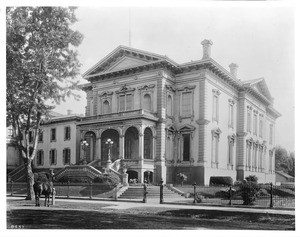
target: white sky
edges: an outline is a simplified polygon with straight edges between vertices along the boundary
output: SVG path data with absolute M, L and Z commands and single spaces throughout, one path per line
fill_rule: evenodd
M 294 151 L 294 76 L 294 50 L 294 24 L 293 7 L 274 7 L 270 6 L 248 7 L 210 7 L 206 5 L 205 7 L 140 7 L 131 7 L 131 47 L 167 56 L 178 63 L 182 63 L 202 59 L 202 47 L 201 42 L 204 38 L 213 40 L 212 53 L 212 58 L 229 71 L 228 65 L 233 62 L 239 64 L 238 77 L 242 80 L 246 80 L 264 77 L 271 93 L 275 99 L 274 106 L 282 115 L 277 121 L 276 136 L 277 143 L 291 151 Z M 81 74 L 83 73 L 121 44 L 129 47 L 129 7 L 81 7 L 76 11 L 79 21 L 74 27 L 84 34 L 84 40 L 78 49 L 82 66 Z M 57 106 L 56 111 L 65 114 L 68 108 L 75 113 L 84 114 L 86 104 L 85 93 L 81 93 L 82 97 L 80 103 L 70 99 L 67 103 Z

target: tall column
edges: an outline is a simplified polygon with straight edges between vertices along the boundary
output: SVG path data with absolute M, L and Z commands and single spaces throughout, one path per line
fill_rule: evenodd
M 159 71 L 158 75 L 157 84 L 157 116 L 159 117 L 159 121 L 157 122 L 156 131 L 157 138 L 156 143 L 156 149 L 155 172 L 155 182 L 157 182 L 162 179 L 165 183 L 166 181 L 166 175 L 165 152 L 165 137 L 166 129 L 165 131 L 166 125 L 166 82 L 168 75 L 163 71 Z
M 125 159 L 125 153 L 124 155 L 125 151 L 124 143 L 125 137 L 123 134 L 119 136 L 119 158 L 121 159 Z
M 144 135 L 143 133 L 139 133 L 139 159 L 141 162 L 144 158 Z

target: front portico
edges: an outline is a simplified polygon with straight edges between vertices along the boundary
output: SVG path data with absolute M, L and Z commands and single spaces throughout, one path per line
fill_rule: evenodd
M 109 115 L 105 116 L 97 115 L 99 116 L 86 117 L 80 124 L 80 132 L 81 142 L 86 141 L 88 145 L 85 147 L 81 146 L 81 159 L 85 159 L 87 163 L 93 163 L 96 167 L 103 168 L 107 166 L 108 159 L 109 147 L 106 142 L 109 138 L 113 142 L 110 148 L 110 159 L 112 163 L 117 160 L 120 159 L 123 165 L 123 169 L 122 172 L 126 172 L 128 175 L 128 179 L 136 179 L 140 182 L 144 182 L 144 179 L 154 182 L 153 177 L 154 177 L 155 163 L 154 163 L 156 151 L 155 152 L 156 136 L 156 117 L 149 118 L 150 112 L 147 119 L 145 116 L 145 111 L 141 110 L 126 112 L 122 112 L 124 116 L 122 120 L 113 121 L 114 117 L 110 113 L 111 121 L 109 122 L 105 121 Z M 116 113 L 115 117 L 119 118 L 119 117 Z

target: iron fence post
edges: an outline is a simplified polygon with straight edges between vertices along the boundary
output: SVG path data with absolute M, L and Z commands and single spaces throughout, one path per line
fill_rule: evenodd
M 196 183 L 195 181 L 193 185 L 194 189 L 194 198 L 193 203 L 196 203 Z
M 13 180 L 11 180 L 11 196 L 13 196 Z
M 67 198 L 69 198 L 70 185 L 70 181 L 68 179 L 67 183 L 68 187 L 67 192 Z
M 160 184 L 161 182 L 160 187 L 160 204 L 163 204 L 163 179 L 161 179 Z
M 232 186 L 230 186 L 229 191 L 229 205 L 232 205 Z
M 147 185 L 148 184 L 144 183 L 144 190 L 143 203 L 147 203 L 147 192 L 148 194 L 147 189 Z
M 90 197 L 88 198 L 92 199 L 92 180 L 90 180 L 89 184 L 90 182 Z
M 273 208 L 273 185 L 271 181 L 270 186 L 270 208 Z
M 55 199 L 56 193 L 55 188 L 53 188 L 52 195 L 52 205 L 55 205 Z

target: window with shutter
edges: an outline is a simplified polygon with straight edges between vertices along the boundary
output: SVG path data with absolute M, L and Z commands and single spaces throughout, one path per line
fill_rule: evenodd
M 172 99 L 171 95 L 169 95 L 167 101 L 167 114 L 168 116 L 172 116 Z

